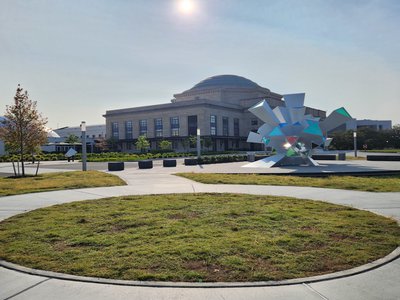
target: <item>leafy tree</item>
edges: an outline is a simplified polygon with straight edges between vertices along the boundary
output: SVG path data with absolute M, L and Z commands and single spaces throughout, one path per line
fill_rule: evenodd
M 392 129 L 386 130 L 382 130 L 378 131 L 372 128 L 365 127 L 357 129 L 357 146 L 359 150 L 363 149 L 363 145 L 367 145 L 367 150 L 380 149 L 391 148 L 400 149 L 400 125 L 394 125 Z M 333 149 L 344 150 L 353 149 L 354 145 L 353 136 L 353 131 L 348 131 L 344 132 L 336 132 L 329 136 L 333 138 L 332 143 L 330 147 Z
M 141 152 L 145 152 L 150 146 L 150 143 L 144 135 L 140 135 L 142 136 L 139 136 L 135 144 L 136 148 L 140 150 Z
M 93 146 L 97 148 L 102 152 L 104 152 L 109 150 L 109 145 L 106 139 L 102 138 L 101 139 L 95 140 L 95 145 Z
M 167 140 L 162 140 L 159 144 L 159 145 L 162 151 L 163 150 L 171 150 L 172 148 L 172 142 L 171 142 Z
M 47 135 L 45 127 L 47 120 L 36 110 L 37 102 L 30 99 L 27 91 L 25 91 L 18 85 L 14 99 L 14 104 L 6 107 L 5 119 L 2 121 L 3 125 L 0 129 L 0 137 L 5 143 L 9 152 L 18 154 L 21 165 L 22 176 L 25 176 L 24 159 L 24 155 L 33 153 L 39 147 L 47 142 Z
M 73 134 L 70 134 L 65 141 L 66 143 L 73 144 L 78 143 L 80 142 L 80 138 L 77 136 Z
M 193 135 L 191 135 L 187 138 L 189 139 L 189 144 L 191 148 L 196 148 L 197 142 L 197 136 Z

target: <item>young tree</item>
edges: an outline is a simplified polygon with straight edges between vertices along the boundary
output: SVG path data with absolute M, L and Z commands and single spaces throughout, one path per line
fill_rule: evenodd
M 191 135 L 187 138 L 189 139 L 189 144 L 190 148 L 196 148 L 197 142 L 197 136 L 193 135 Z
M 150 142 L 148 141 L 144 135 L 140 135 L 142 136 L 139 136 L 135 144 L 136 148 L 140 150 L 141 152 L 145 152 L 150 146 Z
M 78 143 L 80 142 L 80 138 L 77 136 L 73 134 L 70 134 L 65 141 L 66 143 L 73 144 Z
M 14 99 L 14 104 L 10 106 L 6 106 L 5 120 L 3 120 L 3 125 L 0 130 L 0 137 L 5 143 L 10 152 L 18 153 L 21 165 L 22 176 L 25 176 L 24 159 L 24 155 L 32 153 L 39 147 L 47 142 L 47 134 L 45 128 L 47 121 L 37 110 L 36 107 L 37 103 L 29 98 L 28 92 L 24 90 L 18 85 Z
M 162 140 L 159 144 L 160 148 L 163 150 L 171 150 L 172 148 L 172 142 L 171 142 L 167 140 Z
M 109 150 L 109 145 L 106 139 L 102 138 L 100 139 L 99 139 L 95 141 L 95 145 L 93 145 L 101 151 L 101 152 L 105 152 Z

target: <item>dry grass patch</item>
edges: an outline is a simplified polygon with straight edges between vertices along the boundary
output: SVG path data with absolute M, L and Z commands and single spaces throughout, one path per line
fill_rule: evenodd
M 386 255 L 396 248 L 400 241 L 400 230 L 395 221 L 368 212 L 321 202 L 282 197 L 235 194 L 181 194 L 173 195 L 130 196 L 77 202 L 54 206 L 15 216 L 0 223 L 0 258 L 12 262 L 34 268 L 78 275 L 133 280 L 204 281 L 250 281 L 277 280 L 310 276 L 344 270 L 370 262 Z
M 207 184 L 233 184 L 256 185 L 296 186 L 317 187 L 339 189 L 354 190 L 374 192 L 400 192 L 400 176 L 386 176 L 368 177 L 346 176 L 311 177 L 276 175 L 246 174 L 223 174 L 201 173 L 178 173 L 177 175 L 188 179 Z
M 72 172 L 49 173 L 40 175 L 21 178 L 0 178 L 0 196 L 4 196 L 37 192 L 56 190 L 73 189 L 95 187 L 114 186 L 127 185 L 124 181 L 117 176 L 97 171 L 70 171 Z

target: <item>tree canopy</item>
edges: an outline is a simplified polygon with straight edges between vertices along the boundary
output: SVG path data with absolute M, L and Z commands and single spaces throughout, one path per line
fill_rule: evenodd
M 73 144 L 78 143 L 80 142 L 80 138 L 77 136 L 73 134 L 70 134 L 65 141 L 66 143 Z
M 135 144 L 136 148 L 142 152 L 144 152 L 150 147 L 150 143 L 144 135 L 140 135 L 142 136 L 139 136 Z
M 38 151 L 39 147 L 47 142 L 47 134 L 45 126 L 47 123 L 47 119 L 43 117 L 37 110 L 37 102 L 30 99 L 27 91 L 25 91 L 18 85 L 13 105 L 6 105 L 5 119 L 2 121 L 3 125 L 0 129 L 0 137 L 4 142 L 8 151 L 19 155 L 19 159 L 22 167 L 22 176 L 25 176 L 24 159 L 24 154 L 31 154 Z

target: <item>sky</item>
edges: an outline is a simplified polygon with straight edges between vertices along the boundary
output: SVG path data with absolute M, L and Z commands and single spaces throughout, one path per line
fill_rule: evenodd
M 89 125 L 106 123 L 102 115 L 108 110 L 171 102 L 174 94 L 187 90 L 205 78 L 216 75 L 233 74 L 245 77 L 274 92 L 282 94 L 306 92 L 305 105 L 331 112 L 335 109 L 344 106 L 354 118 L 361 119 L 393 120 L 393 124 L 400 124 L 400 1 L 394 0 L 217 0 L 0 0 L 0 115 L 4 114 L 6 106 L 12 104 L 18 83 L 28 91 L 31 99 L 37 101 L 38 109 L 48 120 L 48 126 L 53 129 L 65 126 L 78 126 L 82 120 Z M 191 1 L 192 9 L 182 10 L 182 1 Z

